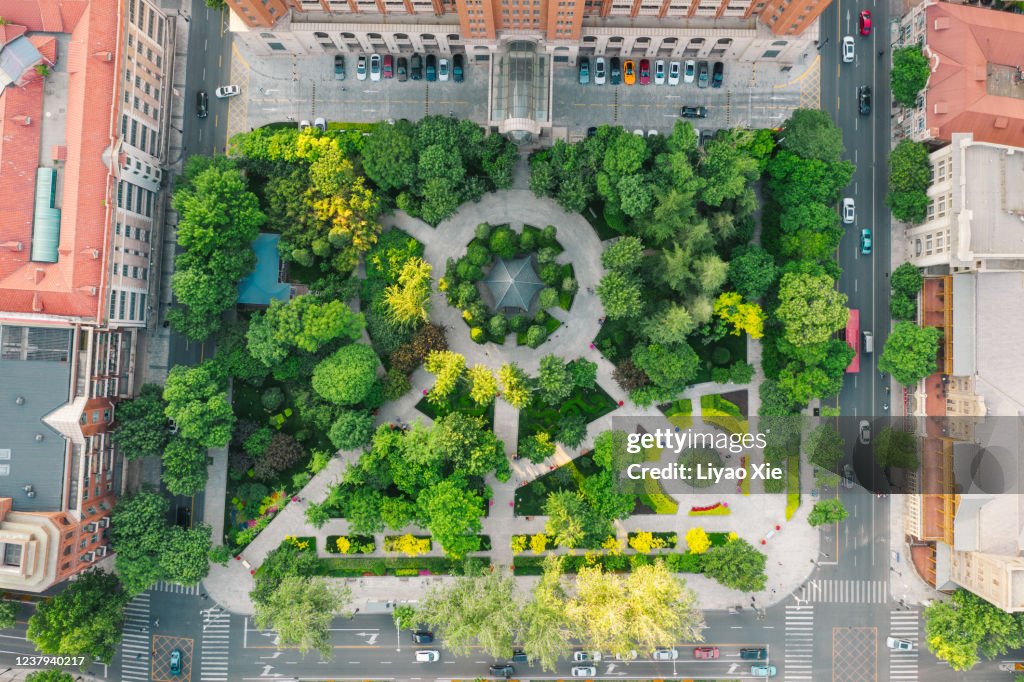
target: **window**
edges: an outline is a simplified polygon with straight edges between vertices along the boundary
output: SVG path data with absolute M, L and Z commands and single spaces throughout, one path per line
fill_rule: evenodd
M 275 42 L 271 42 L 267 44 L 269 48 L 276 51 L 284 51 L 285 49 L 284 45 L 280 43 Z
M 130 296 L 129 313 L 129 320 L 136 320 L 136 315 L 137 295 L 135 292 L 131 292 Z
M 123 319 L 125 314 L 125 306 L 127 297 L 126 292 L 120 292 L 119 308 L 119 312 L 118 317 Z
M 139 270 L 138 266 L 132 266 L 132 277 L 136 279 L 137 279 L 139 274 Z
M 117 191 L 117 206 L 122 208 L 123 204 L 123 194 L 124 182 L 119 180 Z
M 162 44 L 163 40 L 163 27 L 164 23 L 163 20 L 158 20 L 157 25 L 157 42 Z M 157 65 L 159 66 L 159 62 Z
M 99 422 L 100 412 L 97 410 L 92 412 L 92 423 L 94 423 L 95 424 Z
M 135 146 L 137 140 L 138 122 L 134 118 L 131 122 L 129 141 L 132 146 Z
M 0 476 L 9 476 L 10 472 L 10 465 L 6 464 L 0 464 Z
M 143 321 L 146 317 L 146 294 L 140 292 L 139 297 L 139 319 Z
M 114 317 L 116 303 L 117 293 L 114 291 L 111 292 L 108 317 Z M 116 263 L 115 266 L 116 269 Z
M 122 276 L 128 276 L 128 270 L 129 266 L 126 264 L 122 264 L 122 273 L 121 271 Z
M 4 551 L 2 559 L 5 566 L 20 567 L 21 565 L 22 551 L 22 546 L 19 544 L 5 543 L 4 547 Z

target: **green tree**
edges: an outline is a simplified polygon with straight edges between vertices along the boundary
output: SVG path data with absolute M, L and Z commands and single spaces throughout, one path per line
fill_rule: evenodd
M 367 137 L 362 149 L 362 163 L 367 176 L 379 187 L 385 191 L 406 189 L 415 183 L 417 174 L 415 128 L 414 124 L 401 119 L 392 125 L 382 121 L 375 126 L 372 134 Z
M 740 197 L 747 188 L 749 182 L 756 180 L 760 174 L 758 160 L 748 156 L 736 146 L 734 141 L 729 136 L 720 136 L 705 145 L 704 153 L 697 171 L 707 181 L 701 197 L 702 202 L 712 207 L 721 207 L 723 203 Z
M 886 203 L 891 209 L 894 216 L 901 221 L 915 223 L 923 222 L 927 215 L 928 198 L 927 190 L 931 180 L 931 172 L 929 152 L 925 145 L 904 138 L 892 151 L 889 160 L 889 176 Z
M 701 360 L 689 344 L 683 343 L 672 347 L 657 344 L 639 345 L 633 348 L 632 360 L 651 380 L 654 384 L 670 392 L 681 392 L 696 376 Z
M 845 444 L 843 438 L 831 424 L 821 424 L 809 433 L 804 443 L 804 450 L 807 454 L 809 463 L 822 468 L 833 470 L 842 458 Z
M 568 398 L 572 393 L 575 385 L 567 363 L 560 357 L 553 355 L 545 355 L 540 362 L 538 376 L 536 380 L 536 396 L 542 403 L 552 406 L 558 405 Z
M 758 300 L 762 298 L 776 281 L 777 271 L 774 260 L 770 254 L 758 245 L 752 244 L 742 246 L 734 251 L 728 265 L 728 283 L 747 300 Z
M 17 605 L 13 602 L 3 601 L 0 604 L 0 630 L 13 628 L 16 624 Z
M 277 647 L 294 647 L 304 654 L 311 650 L 317 650 L 323 659 L 330 659 L 333 655 L 330 633 L 331 621 L 338 615 L 344 615 L 344 611 L 351 599 L 351 593 L 347 587 L 335 585 L 322 578 L 289 576 L 283 579 L 265 602 L 256 602 L 254 617 L 257 627 L 276 630 L 278 637 Z
M 200 444 L 179 436 L 175 436 L 168 442 L 164 451 L 162 479 L 169 492 L 173 495 L 180 495 L 191 496 L 203 490 L 208 479 L 207 449 Z
M 360 343 L 354 343 L 343 347 L 315 366 L 312 377 L 312 387 L 319 395 L 335 404 L 346 405 L 354 405 L 364 401 L 376 382 L 376 372 L 380 363 L 376 354 L 370 346 Z
M 499 370 L 498 377 L 502 392 L 502 398 L 514 408 L 521 411 L 530 404 L 532 396 L 528 375 L 515 363 L 505 363 Z
M 470 488 L 462 476 L 456 475 L 423 490 L 419 495 L 417 501 L 421 523 L 427 528 L 444 549 L 447 555 L 454 558 L 460 558 L 470 552 L 479 550 L 479 539 L 477 535 L 481 529 L 481 519 L 484 514 L 484 503 L 482 498 Z
M 880 429 L 874 437 L 873 449 L 874 455 L 880 466 L 884 468 L 892 467 L 913 470 L 917 469 L 919 461 L 917 454 L 917 438 L 913 433 L 887 426 Z
M 58 669 L 50 669 L 48 670 L 41 670 L 30 673 L 24 678 L 26 682 L 74 682 L 74 677 L 70 674 Z
M 415 608 L 407 604 L 401 604 L 395 606 L 392 612 L 394 622 L 397 628 L 401 630 L 411 629 L 416 625 L 416 613 Z
M 39 602 L 33 615 L 29 618 L 26 636 L 41 653 L 54 655 L 82 655 L 110 664 L 115 652 L 115 648 L 121 640 L 125 605 L 128 599 L 116 576 L 95 569 L 78 574 L 76 581 L 68 583 L 65 589 L 50 599 Z
M 931 71 L 928 59 L 924 54 L 921 45 L 910 45 L 894 49 L 892 58 L 893 62 L 891 73 L 891 88 L 893 99 L 902 106 L 912 108 L 916 106 L 917 96 L 927 83 Z
M 197 585 L 209 573 L 209 555 L 211 548 L 211 526 L 202 524 L 188 529 L 177 526 L 170 526 L 164 533 L 164 546 L 160 553 L 159 560 L 160 568 L 165 580 L 178 584 L 188 586 Z
M 543 670 L 554 672 L 557 667 L 558 660 L 567 654 L 571 647 L 570 641 L 572 637 L 573 629 L 566 610 L 567 596 L 561 584 L 562 573 L 561 568 L 562 560 L 560 556 L 552 554 L 545 557 L 543 574 L 533 590 L 531 598 L 523 605 L 520 635 L 524 649 L 532 660 L 536 660 Z
M 954 671 L 965 671 L 973 667 L 979 662 L 979 653 L 990 659 L 1004 654 L 1008 651 L 1024 646 L 1024 621 L 1020 614 L 1007 613 L 977 595 L 959 588 L 948 601 L 936 601 L 924 610 L 925 636 L 928 648 L 938 658 L 948 663 Z
M 841 131 L 826 112 L 816 109 L 796 109 L 784 124 L 781 135 L 783 148 L 805 159 L 814 159 L 829 163 L 838 162 L 844 151 Z
M 229 443 L 235 423 L 235 418 L 228 399 L 220 366 L 210 360 L 193 367 L 181 365 L 172 367 L 165 384 L 163 398 L 167 404 L 165 415 L 177 424 L 180 436 L 207 447 L 221 447 Z
M 284 303 L 273 299 L 266 311 L 252 315 L 247 333 L 248 349 L 252 356 L 268 367 L 273 367 L 285 361 L 295 348 L 314 354 L 323 346 L 337 339 L 354 340 L 359 338 L 365 325 L 365 317 L 360 313 L 353 312 L 343 301 L 334 300 L 322 303 L 310 295 L 301 295 Z
M 822 525 L 841 522 L 848 517 L 848 512 L 839 499 L 833 498 L 816 502 L 808 516 L 808 524 L 813 527 L 817 527 Z
M 152 383 L 143 386 L 136 398 L 118 404 L 116 418 L 117 426 L 112 435 L 112 439 L 126 458 L 131 459 L 148 456 L 157 456 L 163 453 L 168 437 L 167 419 L 164 413 L 166 406 L 162 398 L 162 388 Z
M 726 587 L 746 592 L 757 592 L 764 589 L 766 582 L 765 566 L 766 556 L 742 538 L 736 538 L 722 545 L 713 547 L 703 554 L 702 567 L 704 573 Z
M 892 291 L 906 296 L 915 298 L 920 291 L 922 286 L 923 280 L 920 270 L 911 263 L 905 262 L 893 270 L 890 279 Z
M 465 368 L 465 358 L 461 355 L 452 351 L 444 350 L 433 350 L 426 357 L 425 369 L 436 377 L 435 384 L 427 397 L 434 401 L 441 402 L 449 396 L 456 388 Z
M 487 426 L 487 422 L 482 417 L 474 416 L 461 412 L 452 412 L 438 419 L 426 437 L 427 443 L 433 455 L 450 465 L 454 470 L 469 476 L 484 476 L 506 461 L 503 452 L 503 444 Z M 412 447 L 416 447 L 416 438 L 409 438 L 406 445 Z
M 601 255 L 601 265 L 609 270 L 618 270 L 624 272 L 632 272 L 639 268 L 643 258 L 643 244 L 640 239 L 634 236 L 626 236 L 618 239 L 608 246 Z
M 470 396 L 473 401 L 479 405 L 484 406 L 493 402 L 497 392 L 497 382 L 492 371 L 484 365 L 480 364 L 476 364 L 467 371 L 466 376 L 470 384 Z
M 364 410 L 342 410 L 333 424 L 328 434 L 332 444 L 339 450 L 353 450 L 364 446 L 370 443 L 374 430 L 374 417 L 368 412 Z
M 905 386 L 911 386 L 938 370 L 936 359 L 942 332 L 934 327 L 920 327 L 911 322 L 898 322 L 887 339 L 878 365 L 879 371 L 891 373 L 896 380 Z
M 602 277 L 598 284 L 596 290 L 608 319 L 634 319 L 642 316 L 644 309 L 644 297 L 640 281 L 635 277 L 617 270 L 613 270 Z
M 432 266 L 421 258 L 416 257 L 408 260 L 403 266 L 396 284 L 389 286 L 386 290 L 384 296 L 390 319 L 399 326 L 408 327 L 414 326 L 429 319 L 431 288 L 431 276 Z
M 780 280 L 779 301 L 775 316 L 783 323 L 785 340 L 797 348 L 827 342 L 834 332 L 846 325 L 849 314 L 846 295 L 836 291 L 834 279 L 826 275 L 814 275 L 787 273 Z

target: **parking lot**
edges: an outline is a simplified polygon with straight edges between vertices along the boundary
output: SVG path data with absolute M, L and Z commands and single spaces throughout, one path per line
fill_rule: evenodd
M 250 61 L 235 47 L 231 79 L 242 88 L 242 96 L 232 99 L 229 116 L 229 135 L 273 122 L 311 120 L 321 116 L 330 121 L 372 122 L 384 119 L 417 119 L 431 114 L 452 115 L 486 124 L 490 62 L 467 62 L 464 83 L 415 81 L 398 82 L 398 78 L 360 81 L 356 79 L 356 55 L 346 55 L 346 80 L 340 81 L 334 78 L 333 55 L 265 57 Z M 692 120 L 696 128 L 711 130 L 738 126 L 773 127 L 782 122 L 795 107 L 818 105 L 818 62 L 815 54 L 786 70 L 778 64 L 742 64 L 726 62 L 722 88 L 698 88 L 696 83 L 672 85 L 611 85 L 579 84 L 576 64 L 560 63 L 554 65 L 552 124 L 557 133 L 575 138 L 592 126 L 617 123 L 628 129 L 670 131 L 684 105 L 705 106 L 708 118 Z

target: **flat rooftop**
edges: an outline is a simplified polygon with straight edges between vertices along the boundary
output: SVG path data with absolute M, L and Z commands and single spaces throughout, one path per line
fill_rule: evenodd
M 1021 190 L 1024 185 L 1024 150 L 1007 149 L 1003 147 L 975 143 L 966 147 L 962 155 L 961 178 L 966 177 L 965 205 L 960 209 L 970 211 L 969 228 L 970 232 L 969 249 L 977 256 L 997 256 L 1024 257 L 1024 194 Z

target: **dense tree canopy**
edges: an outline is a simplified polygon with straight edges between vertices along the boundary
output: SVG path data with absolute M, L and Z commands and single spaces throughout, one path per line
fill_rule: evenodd
M 896 380 L 905 386 L 911 386 L 938 370 L 937 361 L 938 345 L 943 333 L 938 328 L 932 327 L 922 328 L 911 322 L 898 322 L 887 339 L 878 366 L 879 370 L 891 373 Z
M 27 636 L 41 653 L 55 655 L 82 655 L 99 660 L 107 664 L 111 663 L 116 647 L 121 640 L 125 605 L 128 599 L 116 576 L 97 570 L 91 570 L 80 574 L 56 596 L 38 603 L 35 613 L 29 618 Z
M 361 343 L 354 343 L 343 347 L 318 364 L 314 370 L 312 378 L 312 387 L 320 395 L 331 402 L 342 405 L 356 405 L 365 399 L 376 382 L 376 376 L 379 360 L 371 347 Z
M 747 592 L 756 592 L 764 589 L 766 582 L 765 566 L 767 557 L 757 550 L 744 539 L 736 538 L 720 546 L 713 547 L 703 554 L 702 567 L 704 573 L 727 587 Z
M 834 332 L 846 325 L 849 313 L 846 295 L 836 291 L 833 279 L 825 275 L 816 276 L 790 273 L 781 278 L 779 293 L 779 306 L 776 313 L 784 328 L 786 341 L 797 348 L 827 342 Z
M 891 73 L 891 89 L 893 98 L 896 102 L 905 107 L 915 107 L 918 94 L 926 86 L 930 73 L 930 67 L 928 59 L 924 54 L 921 46 L 916 44 L 898 48 L 893 51 L 893 61 Z
M 838 162 L 844 151 L 841 131 L 826 112 L 818 109 L 802 109 L 795 109 L 783 126 L 781 147 L 805 159 L 815 159 L 825 162 Z
M 254 619 L 258 627 L 272 629 L 278 633 L 278 648 L 294 647 L 304 654 L 311 650 L 318 651 L 322 659 L 331 659 L 333 652 L 330 631 L 331 624 L 336 615 L 341 615 L 351 599 L 350 589 L 334 584 L 323 578 L 290 576 L 282 579 L 265 601 L 255 603 Z
M 164 388 L 163 397 L 167 404 L 164 415 L 176 423 L 181 437 L 207 447 L 221 447 L 228 444 L 235 422 L 235 417 L 227 397 L 225 381 L 219 365 L 211 359 L 194 367 L 179 365 L 171 368 Z
M 249 353 L 269 368 L 281 363 L 298 349 L 310 353 L 316 353 L 322 346 L 338 339 L 351 341 L 358 339 L 365 325 L 364 316 L 351 310 L 344 302 L 336 300 L 321 302 L 311 295 L 300 295 L 286 302 L 272 300 L 266 311 L 254 313 L 250 320 L 247 335 Z
M 928 649 L 940 659 L 948 663 L 953 670 L 960 671 L 968 670 L 978 663 L 981 654 L 990 659 L 1024 646 L 1024 616 L 1006 612 L 967 590 L 960 589 L 954 592 L 950 600 L 934 602 L 924 610 L 925 634 Z
M 844 521 L 848 516 L 848 512 L 840 500 L 836 498 L 831 499 L 821 500 L 815 503 L 813 508 L 808 517 L 808 524 L 813 527 Z
M 927 190 L 931 180 L 931 172 L 929 152 L 925 145 L 903 138 L 891 152 L 889 161 L 888 190 L 886 201 L 896 219 L 904 222 L 919 223 L 924 221 L 927 215 L 928 199 Z
M 158 456 L 162 454 L 169 438 L 169 433 L 161 387 L 154 384 L 147 384 L 142 387 L 138 396 L 131 400 L 122 402 L 117 405 L 116 420 L 117 426 L 112 435 L 112 439 L 127 459 L 149 456 Z

